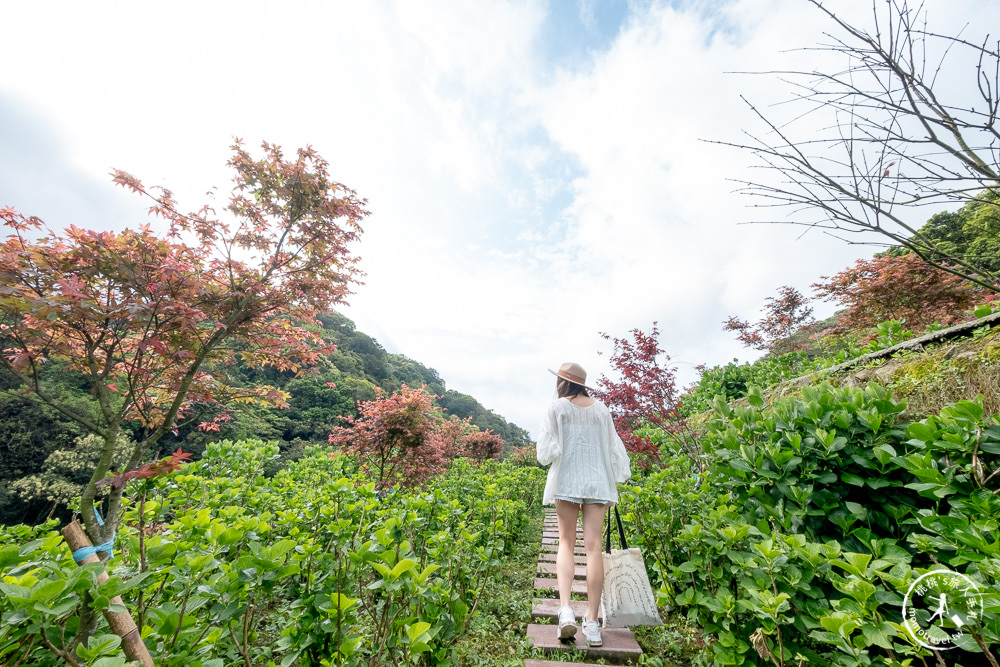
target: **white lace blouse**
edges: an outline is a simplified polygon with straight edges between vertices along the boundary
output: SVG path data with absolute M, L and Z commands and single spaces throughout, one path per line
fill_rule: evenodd
M 567 398 L 552 401 L 542 426 L 536 450 L 538 461 L 544 465 L 551 464 L 543 496 L 543 504 L 553 504 L 556 496 L 601 500 L 613 503 L 619 499 L 615 484 L 629 480 L 631 475 L 629 458 L 606 406 L 598 400 L 586 407 L 578 407 Z

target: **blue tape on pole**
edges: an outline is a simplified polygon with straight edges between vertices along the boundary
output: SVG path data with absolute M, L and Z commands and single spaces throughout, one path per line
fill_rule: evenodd
M 76 563 L 80 563 L 85 559 L 100 552 L 104 552 L 108 553 L 109 557 L 113 556 L 114 536 L 106 542 L 96 546 L 85 546 L 72 552 L 72 556 Z
M 80 563 L 85 559 L 100 552 L 106 552 L 109 557 L 113 557 L 113 551 L 115 536 L 114 533 L 109 540 L 99 545 L 82 547 L 72 552 L 72 556 L 75 562 Z M 94 507 L 96 521 L 99 525 L 103 526 L 104 522 L 97 507 Z

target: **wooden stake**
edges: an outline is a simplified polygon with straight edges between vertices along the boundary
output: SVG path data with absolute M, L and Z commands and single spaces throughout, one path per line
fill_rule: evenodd
M 128 611 L 120 612 L 115 612 L 105 609 L 103 613 L 113 632 L 121 638 L 123 651 L 130 661 L 138 661 L 145 667 L 155 667 L 155 664 L 142 639 L 138 627 Z M 61 531 L 65 541 L 72 551 L 88 546 L 93 546 L 79 523 L 75 519 Z M 95 554 L 80 561 L 79 565 L 100 561 L 99 557 Z M 116 596 L 109 602 L 113 605 L 125 605 L 120 596 Z M 103 572 L 98 575 L 98 583 L 103 583 L 108 579 L 108 575 Z

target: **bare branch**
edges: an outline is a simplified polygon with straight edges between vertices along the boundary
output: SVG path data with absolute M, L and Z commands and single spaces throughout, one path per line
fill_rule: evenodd
M 758 73 L 777 77 L 791 87 L 793 96 L 766 114 L 748 99 L 742 98 L 765 129 L 761 135 L 745 131 L 745 141 L 712 141 L 751 153 L 758 160 L 752 178 L 737 181 L 740 191 L 763 202 L 751 207 L 757 210 L 785 209 L 787 217 L 775 216 L 753 222 L 784 223 L 824 230 L 840 238 L 853 237 L 850 243 L 867 243 L 859 237 L 881 238 L 911 251 L 929 263 L 984 287 L 1000 290 L 1000 277 L 974 257 L 944 249 L 909 220 L 915 207 L 959 206 L 984 199 L 982 193 L 1000 188 L 1000 131 L 995 124 L 1000 106 L 1000 48 L 991 48 L 988 36 L 980 41 L 936 33 L 926 27 L 922 3 L 912 10 L 906 0 L 872 1 L 872 30 L 848 22 L 820 0 L 808 0 L 834 23 L 836 32 L 826 33 L 827 43 L 804 50 L 831 53 L 847 58 L 847 65 L 834 71 L 774 71 Z M 969 98 L 951 90 L 956 83 L 963 83 Z

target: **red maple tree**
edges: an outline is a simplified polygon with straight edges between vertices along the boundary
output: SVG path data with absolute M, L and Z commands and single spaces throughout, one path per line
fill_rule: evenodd
M 807 306 L 809 300 L 796 289 L 790 286 L 783 286 L 778 289 L 778 297 L 767 297 L 764 308 L 764 315 L 755 325 L 731 315 L 723 325 L 723 330 L 736 332 L 738 340 L 745 346 L 778 354 L 793 351 L 794 346 L 787 341 L 789 336 L 814 322 L 813 309 Z
M 364 472 L 374 478 L 379 488 L 388 488 L 398 484 L 403 487 L 418 486 L 434 475 L 444 471 L 450 461 L 461 456 L 480 461 L 500 457 L 505 441 L 488 429 L 483 431 L 471 423 L 471 419 L 444 418 L 434 404 L 436 396 L 428 393 L 425 386 L 415 389 L 403 384 L 398 392 L 388 396 L 376 386 L 376 400 L 358 402 L 359 417 L 341 417 L 349 426 L 336 427 L 329 437 L 329 442 L 355 457 Z
M 476 461 L 482 461 L 500 458 L 505 443 L 501 436 L 493 433 L 490 429 L 482 430 L 477 429 L 463 436 L 461 443 L 461 449 L 462 455 Z
M 349 416 L 343 418 L 350 426 L 336 427 L 329 437 L 329 442 L 356 457 L 365 473 L 373 478 L 379 488 L 388 488 L 397 483 L 404 487 L 416 486 L 431 476 L 444 470 L 447 463 L 445 442 L 438 430 L 439 418 L 434 414 L 433 396 L 425 391 L 425 387 L 411 388 L 404 384 L 398 392 L 388 396 L 376 386 L 376 400 L 359 402 L 359 414 L 357 418 Z
M 598 379 L 596 397 L 607 405 L 614 419 L 615 426 L 627 449 L 640 467 L 648 467 L 658 461 L 661 453 L 658 446 L 649 439 L 635 433 L 642 426 L 654 426 L 671 435 L 681 437 L 685 434 L 686 425 L 679 412 L 680 401 L 676 385 L 676 369 L 669 365 L 670 357 L 660 348 L 658 327 L 656 322 L 648 334 L 637 328 L 631 331 L 631 338 L 612 338 L 608 333 L 601 333 L 602 338 L 612 341 L 614 347 L 610 361 L 620 379 L 613 380 L 603 376 Z
M 849 330 L 866 329 L 892 319 L 905 321 L 908 328 L 915 329 L 937 322 L 945 325 L 954 324 L 970 318 L 968 311 L 977 304 L 997 300 L 1000 295 L 933 266 L 911 253 L 900 256 L 885 255 L 866 260 L 857 260 L 854 265 L 812 286 L 818 296 L 846 307 L 832 333 L 841 333 Z
M 82 495 L 80 509 L 88 536 L 95 545 L 106 542 L 118 527 L 124 484 L 111 484 L 104 525 L 96 520 L 94 501 L 99 485 L 109 473 L 120 431 L 127 422 L 138 423 L 141 433 L 122 474 L 138 471 L 161 437 L 175 428 L 179 420 L 199 420 L 196 408 L 241 401 L 283 406 L 287 395 L 271 387 L 229 388 L 221 371 L 238 359 L 250 365 L 270 365 L 283 371 L 302 372 L 329 348 L 306 324 L 316 321 L 317 314 L 343 302 L 360 275 L 348 246 L 358 238 L 366 210 L 355 192 L 329 178 L 326 162 L 310 147 L 287 160 L 278 146 L 263 144 L 264 157 L 255 160 L 237 140 L 233 148 L 234 189 L 221 218 L 209 207 L 183 214 L 168 189 L 147 187 L 126 172 L 114 171 L 114 182 L 154 201 L 149 213 L 166 222 L 166 234 L 157 234 L 149 225 L 117 232 L 88 231 L 71 226 L 60 234 L 11 208 L 0 209 L 0 219 L 11 232 L 0 246 L 0 334 L 5 348 L 0 363 L 23 381 L 19 390 L 65 414 L 105 441 L 101 457 Z M 82 411 L 49 389 L 43 367 L 54 362 L 85 378 L 91 389 L 92 411 Z

